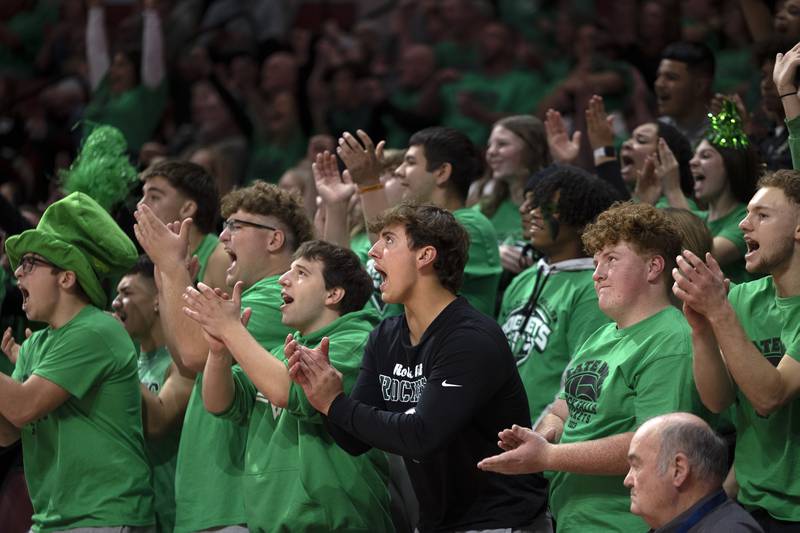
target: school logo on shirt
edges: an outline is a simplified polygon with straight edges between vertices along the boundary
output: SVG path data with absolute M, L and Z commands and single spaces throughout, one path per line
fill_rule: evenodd
M 397 363 L 392 371 L 392 376 L 379 374 L 378 378 L 383 399 L 386 401 L 416 404 L 419 400 L 424 389 L 427 379 L 423 375 L 423 365 L 419 362 L 414 368 Z
M 606 362 L 598 360 L 590 360 L 567 369 L 564 388 L 569 411 L 569 427 L 573 428 L 579 422 L 588 423 L 597 411 L 597 401 L 601 393 L 603 384 L 609 373 L 609 368 Z
M 547 347 L 553 324 L 555 320 L 547 308 L 538 304 L 527 317 L 524 304 L 510 314 L 502 327 L 514 355 L 517 365 L 524 363 L 530 356 L 534 349 L 539 353 L 543 353 Z
M 768 360 L 772 365 L 776 367 L 785 354 L 786 350 L 784 345 L 779 337 L 771 338 L 753 341 L 753 343 L 756 347 Z

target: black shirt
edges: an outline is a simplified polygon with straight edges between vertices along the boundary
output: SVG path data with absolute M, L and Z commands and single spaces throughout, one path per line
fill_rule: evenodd
M 373 447 L 403 456 L 420 505 L 420 532 L 457 529 L 484 529 L 521 527 L 530 524 L 545 507 L 546 483 L 540 475 L 507 476 L 480 471 L 476 465 L 479 460 L 501 452 L 497 445 L 498 432 L 515 424 L 528 426 L 530 419 L 526 395 L 507 341 L 500 327 L 492 320 L 470 306 L 464 298 L 458 298 L 446 307 L 429 326 L 416 346 L 412 346 L 405 315 L 386 319 L 371 334 L 366 346 L 361 371 L 350 396 L 340 395 L 331 405 L 327 420 L 329 431 L 340 446 L 354 455 Z

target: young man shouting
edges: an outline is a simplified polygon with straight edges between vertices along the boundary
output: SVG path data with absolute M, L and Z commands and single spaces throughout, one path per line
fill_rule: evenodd
M 329 363 L 327 340 L 316 351 L 291 341 L 286 348 L 293 377 L 302 386 L 310 403 L 325 416 L 328 429 L 338 444 L 352 454 L 361 454 L 373 447 L 403 456 L 420 505 L 419 531 L 513 528 L 528 531 L 550 531 L 544 512 L 544 480 L 539 476 L 504 477 L 477 471 L 475 461 L 496 447 L 497 432 L 508 424 L 525 423 L 530 417 L 525 393 L 506 340 L 497 323 L 455 295 L 461 286 L 469 241 L 467 233 L 450 212 L 440 207 L 399 205 L 381 216 L 372 229 L 380 236 L 369 252 L 384 280 L 380 287 L 383 301 L 404 304 L 404 315 L 384 320 L 369 336 L 359 377 L 349 396 L 344 393 L 341 374 Z

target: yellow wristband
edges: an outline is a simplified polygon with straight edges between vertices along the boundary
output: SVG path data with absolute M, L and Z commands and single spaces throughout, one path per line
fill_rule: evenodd
M 384 184 L 380 182 L 379 182 L 359 188 L 358 191 L 361 194 L 377 190 L 382 189 L 384 188 Z

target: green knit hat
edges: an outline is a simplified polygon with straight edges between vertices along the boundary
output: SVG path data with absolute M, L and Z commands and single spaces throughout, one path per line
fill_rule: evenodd
M 45 211 L 37 227 L 7 238 L 5 247 L 12 269 L 16 269 L 22 256 L 26 253 L 37 253 L 59 268 L 75 272 L 79 283 L 93 304 L 102 309 L 106 308 L 107 296 L 101 285 L 101 279 L 122 274 L 129 270 L 137 260 L 137 251 L 133 243 L 110 216 L 95 200 L 83 193 L 75 192 L 49 206 Z

